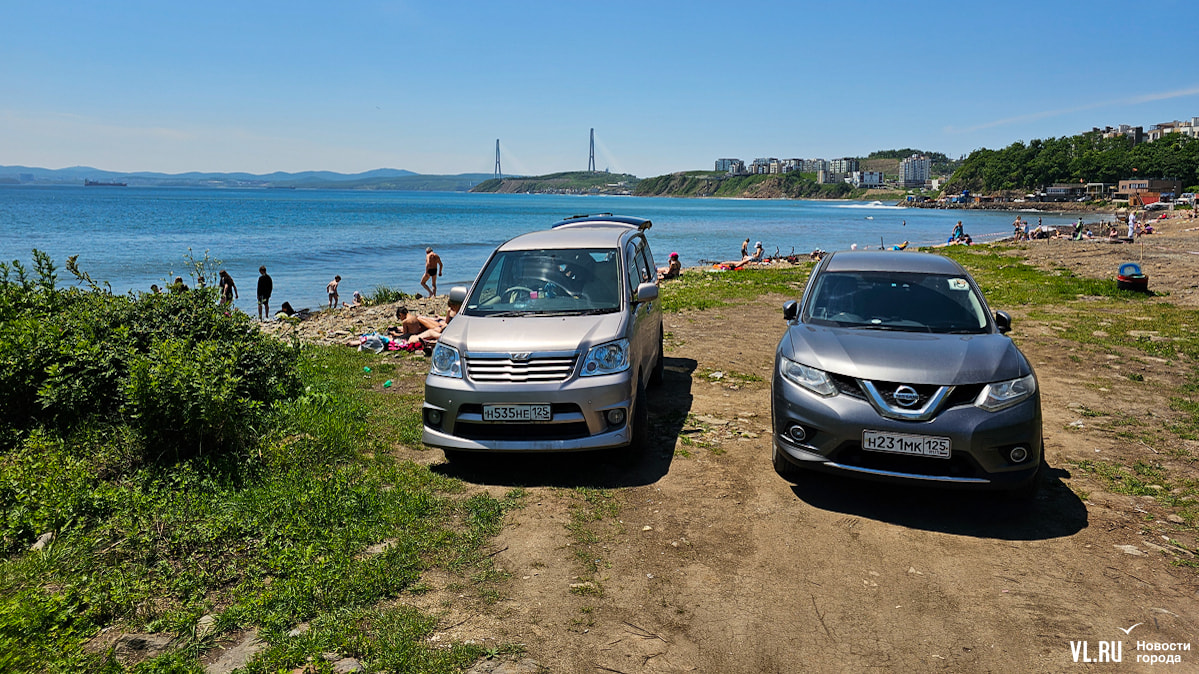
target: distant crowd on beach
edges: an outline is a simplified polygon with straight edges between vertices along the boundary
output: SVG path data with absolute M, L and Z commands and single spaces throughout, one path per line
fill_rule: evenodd
M 271 320 L 270 302 L 273 291 L 273 281 L 265 265 L 259 268 L 256 291 L 256 301 L 259 321 Z M 437 296 L 437 278 L 443 275 L 444 267 L 441 258 L 431 247 L 426 247 L 424 273 L 420 281 L 421 287 L 427 291 L 429 297 Z M 351 302 L 340 302 L 340 285 L 343 277 L 336 274 L 325 286 L 328 299 L 327 309 L 362 307 L 365 303 L 360 291 L 353 291 Z M 239 291 L 235 282 L 227 270 L 221 269 L 218 274 L 218 287 L 219 303 L 224 306 L 231 306 L 235 300 L 240 299 Z M 190 288 L 181 276 L 177 276 L 164 289 L 153 283 L 149 289 L 153 294 L 189 292 Z M 306 318 L 310 312 L 306 307 L 296 311 L 286 300 L 272 317 L 280 320 L 290 318 Z M 207 288 L 207 281 L 202 274 L 195 279 L 197 288 Z

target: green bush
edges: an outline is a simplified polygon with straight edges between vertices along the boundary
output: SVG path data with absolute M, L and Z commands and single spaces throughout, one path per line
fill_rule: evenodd
M 362 298 L 365 305 L 374 305 L 397 302 L 414 297 L 400 290 L 381 284 L 376 286 Z
M 35 274 L 31 274 L 18 262 L 0 265 L 0 318 L 6 328 L 0 332 L 0 452 L 12 447 L 30 430 L 44 426 L 66 435 L 94 423 L 129 424 L 143 439 L 148 452 L 177 459 L 203 452 L 224 451 L 248 445 L 258 439 L 258 426 L 274 402 L 296 395 L 299 381 L 293 371 L 297 351 L 258 331 L 248 316 L 217 304 L 214 288 L 172 294 L 112 295 L 69 266 L 91 289 L 57 289 L 53 266 L 44 254 L 34 250 Z

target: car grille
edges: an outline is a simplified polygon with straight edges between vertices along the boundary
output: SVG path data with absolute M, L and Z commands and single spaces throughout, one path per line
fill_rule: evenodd
M 476 356 L 468 355 L 466 359 L 466 374 L 472 381 L 485 382 L 555 382 L 567 380 L 574 370 L 577 355 L 572 354 L 564 356 L 553 356 L 535 357 L 524 360 L 514 360 L 507 356 Z
M 856 379 L 842 375 L 834 374 L 829 374 L 834 384 L 840 393 L 846 395 L 863 400 L 867 397 L 859 385 Z
M 920 409 L 927 405 L 930 399 L 941 390 L 941 386 L 921 385 L 908 385 L 918 393 L 918 401 L 914 404 L 904 406 L 896 402 L 894 395 L 897 388 L 903 385 L 890 382 L 876 382 L 875 385 L 887 405 L 895 409 Z
M 981 384 L 969 384 L 956 386 L 943 405 L 944 409 L 966 405 L 972 405 L 985 385 Z M 835 374 L 829 374 L 839 393 L 862 400 L 868 399 L 857 379 L 843 375 Z M 897 408 L 893 395 L 899 384 L 892 382 L 886 382 L 875 381 L 872 382 L 882 395 L 887 404 Z M 919 400 L 912 408 L 919 408 L 926 404 L 929 398 L 937 392 L 940 387 L 931 385 L 912 385 L 919 395 Z

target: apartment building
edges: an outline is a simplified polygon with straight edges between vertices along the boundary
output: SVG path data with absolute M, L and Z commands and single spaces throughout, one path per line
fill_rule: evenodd
M 1180 133 L 1192 138 L 1199 138 L 1199 117 L 1194 117 L 1187 121 L 1175 121 L 1162 123 L 1153 125 L 1145 134 L 1146 142 L 1152 142 L 1160 139 L 1170 133 Z
M 913 155 L 900 161 L 900 178 L 902 183 L 905 188 L 912 187 L 923 187 L 929 179 L 931 172 L 931 160 L 926 156 L 913 154 Z
M 735 175 L 746 173 L 746 168 L 743 161 L 735 158 L 722 158 L 715 161 L 715 170 L 724 172 Z
M 832 173 L 846 174 L 847 175 L 860 170 L 859 163 L 856 158 L 840 158 L 838 159 L 829 160 L 827 170 Z

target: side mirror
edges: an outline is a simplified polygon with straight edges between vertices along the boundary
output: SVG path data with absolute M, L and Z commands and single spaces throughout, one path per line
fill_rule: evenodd
M 647 302 L 657 299 L 659 295 L 659 287 L 654 283 L 643 283 L 638 286 L 634 295 L 634 302 Z
M 451 304 L 462 304 L 465 300 L 468 292 L 468 288 L 464 286 L 455 286 L 450 289 L 448 296 L 448 299 Z
M 996 325 L 1000 333 L 1003 334 L 1010 332 L 1011 328 L 1011 316 L 1003 311 L 996 311 L 994 317 Z
M 789 322 L 797 319 L 799 306 L 797 302 L 793 300 L 791 300 L 784 303 L 783 308 L 783 314 L 784 320 Z

